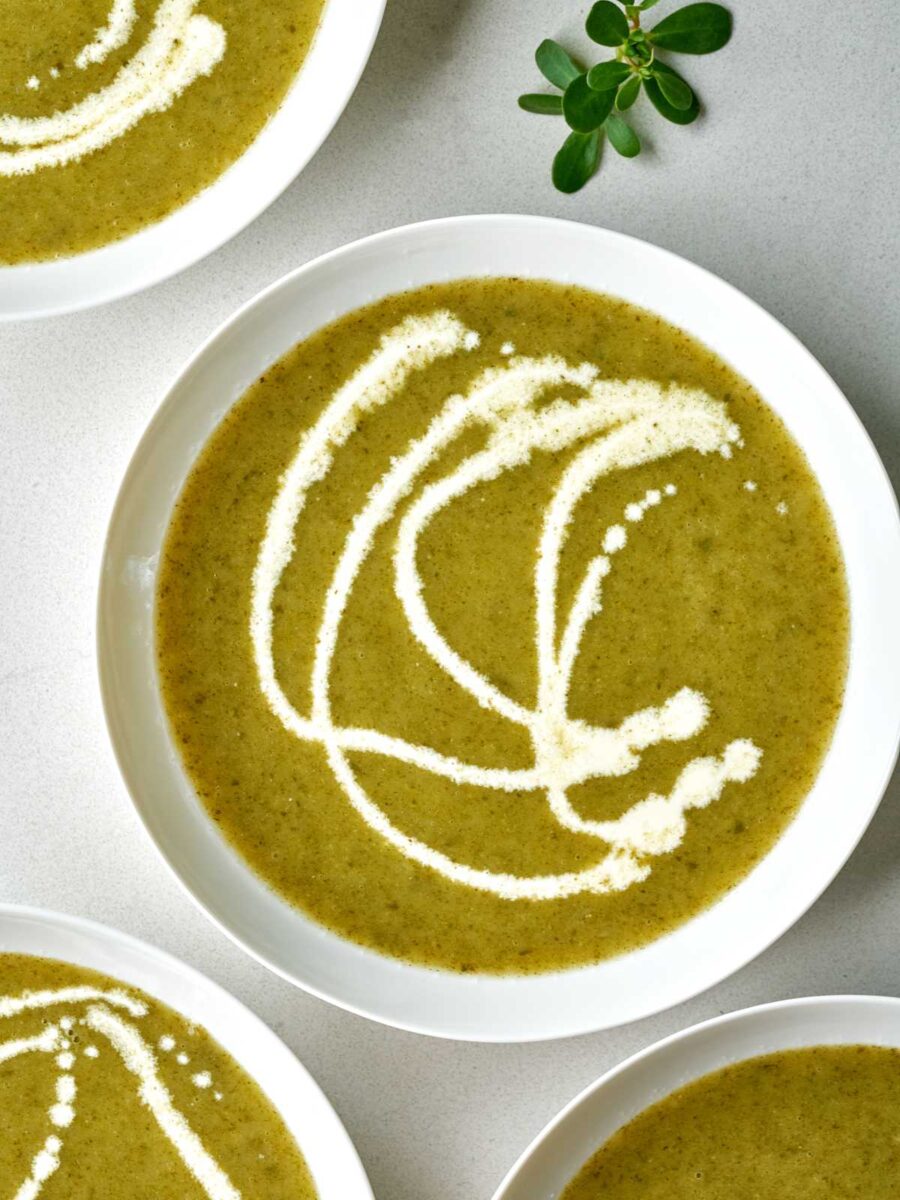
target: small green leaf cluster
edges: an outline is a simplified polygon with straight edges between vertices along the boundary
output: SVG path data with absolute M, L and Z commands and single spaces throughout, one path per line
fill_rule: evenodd
M 571 131 L 554 160 L 552 176 L 556 188 L 569 194 L 580 189 L 598 169 L 603 132 L 620 156 L 635 157 L 641 150 L 640 138 L 621 114 L 634 104 L 643 88 L 655 108 L 666 120 L 686 126 L 698 116 L 699 104 L 695 92 L 683 77 L 656 56 L 659 50 L 690 54 L 708 54 L 722 48 L 730 39 L 732 24 L 730 12 L 717 3 L 692 3 L 666 17 L 651 30 L 641 28 L 641 14 L 655 5 L 658 0 L 630 3 L 596 0 L 586 20 L 586 30 L 593 42 L 615 49 L 615 57 L 586 69 L 572 58 L 560 44 L 548 38 L 537 49 L 535 59 L 540 72 L 561 94 L 532 93 L 519 96 L 519 107 L 534 114 L 563 116 Z

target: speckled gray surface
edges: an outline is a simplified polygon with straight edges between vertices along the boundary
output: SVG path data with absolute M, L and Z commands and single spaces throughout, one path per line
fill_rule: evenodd
M 726 52 L 688 64 L 709 109 L 692 130 L 671 129 L 642 111 L 650 152 L 633 164 L 608 157 L 598 181 L 574 199 L 555 195 L 546 176 L 559 125 L 516 112 L 515 95 L 538 81 L 530 56 L 542 35 L 567 33 L 577 42 L 584 0 L 389 0 L 384 27 L 364 79 L 334 134 L 299 180 L 271 210 L 225 249 L 178 278 L 135 299 L 79 316 L 0 329 L 0 540 L 3 556 L 0 635 L 0 898 L 88 915 L 140 935 L 188 959 L 257 1010 L 295 1049 L 335 1103 L 363 1157 L 379 1200 L 486 1200 L 521 1149 L 564 1102 L 611 1064 L 659 1037 L 716 1013 L 774 998 L 837 991 L 900 993 L 900 791 L 896 780 L 862 844 L 829 892 L 781 942 L 731 980 L 687 1005 L 623 1030 L 556 1044 L 502 1048 L 445 1044 L 383 1029 L 296 992 L 232 947 L 182 896 L 133 819 L 107 744 L 95 682 L 93 622 L 96 577 L 105 525 L 127 458 L 171 377 L 186 357 L 236 306 L 289 269 L 348 240 L 404 222 L 462 212 L 515 211 L 565 216 L 625 231 L 679 252 L 742 288 L 794 330 L 831 371 L 863 419 L 897 483 L 900 479 L 900 246 L 897 236 L 900 8 L 889 0 L 840 6 L 829 0 L 786 6 L 778 0 L 734 0 L 736 35 Z

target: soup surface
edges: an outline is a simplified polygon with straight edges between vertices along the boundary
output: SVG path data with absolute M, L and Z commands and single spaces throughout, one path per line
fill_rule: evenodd
M 780 1053 L 745 1061 L 698 1080 L 646 1110 L 619 1131 L 590 1159 L 563 1192 L 560 1200 L 787 1200 L 893 1200 L 900 1184 L 900 1051 L 863 1045 L 814 1048 Z
M 281 102 L 310 47 L 324 0 L 55 0 L 16 0 L 0 5 L 0 262 L 11 263 L 55 258 L 98 247 L 163 218 L 211 183 L 243 153 Z
M 608 297 L 544 282 L 497 279 L 446 284 L 384 299 L 319 331 L 265 373 L 220 423 L 196 463 L 174 508 L 157 580 L 157 656 L 165 706 L 187 772 L 214 820 L 255 871 L 293 903 L 348 938 L 396 956 L 462 971 L 536 971 L 599 960 L 651 941 L 705 907 L 746 874 L 785 829 L 815 777 L 842 701 L 848 622 L 844 572 L 829 513 L 802 453 L 761 397 L 704 347 L 654 316 Z
M 296 1143 L 259 1087 L 204 1030 L 136 989 L 89 970 L 41 958 L 0 953 L 0 1178 L 6 1194 L 28 1200 L 129 1200 L 205 1200 L 314 1200 L 315 1189 Z

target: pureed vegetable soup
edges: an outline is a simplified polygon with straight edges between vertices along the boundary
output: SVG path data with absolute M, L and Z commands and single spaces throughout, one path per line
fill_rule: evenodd
M 125 236 L 168 215 L 210 184 L 243 153 L 282 101 L 309 48 L 324 5 L 322 0 L 54 0 L 10 0 L 0 6 L 0 264 L 49 259 L 91 249 Z
M 560 1200 L 751 1200 L 894 1200 L 900 1189 L 900 1051 L 872 1046 L 828 1046 L 778 1053 L 741 1062 L 696 1081 L 646 1110 L 619 1131 L 590 1159 L 563 1192 Z
M 803 454 L 762 399 L 707 349 L 650 313 L 588 291 L 541 282 L 493 279 L 439 285 L 385 299 L 336 321 L 287 354 L 235 404 L 202 451 L 177 503 L 162 553 L 156 604 L 158 667 L 172 733 L 192 782 L 215 822 L 256 872 L 287 899 L 344 937 L 401 958 L 463 971 L 538 971 L 601 960 L 651 941 L 712 903 L 746 874 L 780 836 L 813 782 L 841 705 L 848 641 L 847 586 L 832 521 Z
M 132 987 L 91 971 L 52 960 L 0 953 L 0 1178 L 5 1194 L 21 1200 L 227 1200 L 314 1200 L 316 1191 L 298 1147 L 260 1088 L 202 1028 L 190 1023 L 169 1008 Z

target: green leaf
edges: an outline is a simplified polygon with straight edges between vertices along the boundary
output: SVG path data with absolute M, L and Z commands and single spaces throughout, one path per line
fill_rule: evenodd
M 542 115 L 562 115 L 562 97 L 557 95 L 539 94 L 523 94 L 518 98 L 519 107 L 527 112 Z
M 640 64 L 648 64 L 652 61 L 654 52 L 652 45 L 641 30 L 633 30 L 619 52 L 621 58 Z
M 555 157 L 552 172 L 553 183 L 559 191 L 569 194 L 576 192 L 590 179 L 597 169 L 600 156 L 600 135 L 598 129 L 588 134 L 575 132 L 571 133 Z
M 635 7 L 640 11 L 645 11 L 653 7 L 659 0 L 643 0 L 643 2 L 636 5 Z
M 604 91 L 616 88 L 631 76 L 631 69 L 627 64 L 613 60 L 595 65 L 588 73 L 587 78 L 589 86 L 596 91 Z
M 712 3 L 695 3 L 672 13 L 650 31 L 650 37 L 657 47 L 681 53 L 706 54 L 719 50 L 728 42 L 732 31 L 732 20 L 730 12 L 720 5 Z
M 621 155 L 628 158 L 634 157 L 640 153 L 641 147 L 640 139 L 633 129 L 618 115 L 612 113 L 607 119 L 605 127 L 610 141 L 616 151 Z
M 563 96 L 563 113 L 568 124 L 575 132 L 588 133 L 601 127 L 614 106 L 616 92 L 613 90 L 598 92 L 589 87 L 586 75 L 581 75 L 570 83 Z
M 671 122 L 684 125 L 692 123 L 699 114 L 699 102 L 695 93 L 691 105 L 686 109 L 679 109 L 672 105 L 664 96 L 659 85 L 659 78 L 660 74 L 675 76 L 680 79 L 676 72 L 666 65 L 657 60 L 654 64 L 655 78 L 644 79 L 644 88 L 653 105 L 661 115 Z
M 551 39 L 545 39 L 539 46 L 535 54 L 535 58 L 538 68 L 547 80 L 564 91 L 569 84 L 582 73 L 581 68 L 576 64 L 563 47 Z
M 590 11 L 586 23 L 586 31 L 592 40 L 603 45 L 617 47 L 625 42 L 629 34 L 628 22 L 622 10 L 609 0 L 597 0 Z
M 639 95 L 641 84 L 641 80 L 639 76 L 632 76 L 632 78 L 619 88 L 616 99 L 615 106 L 619 111 L 625 111 L 633 105 Z
M 664 98 L 677 110 L 688 110 L 693 100 L 693 93 L 691 88 L 683 79 L 673 72 L 654 69 L 654 77 Z

